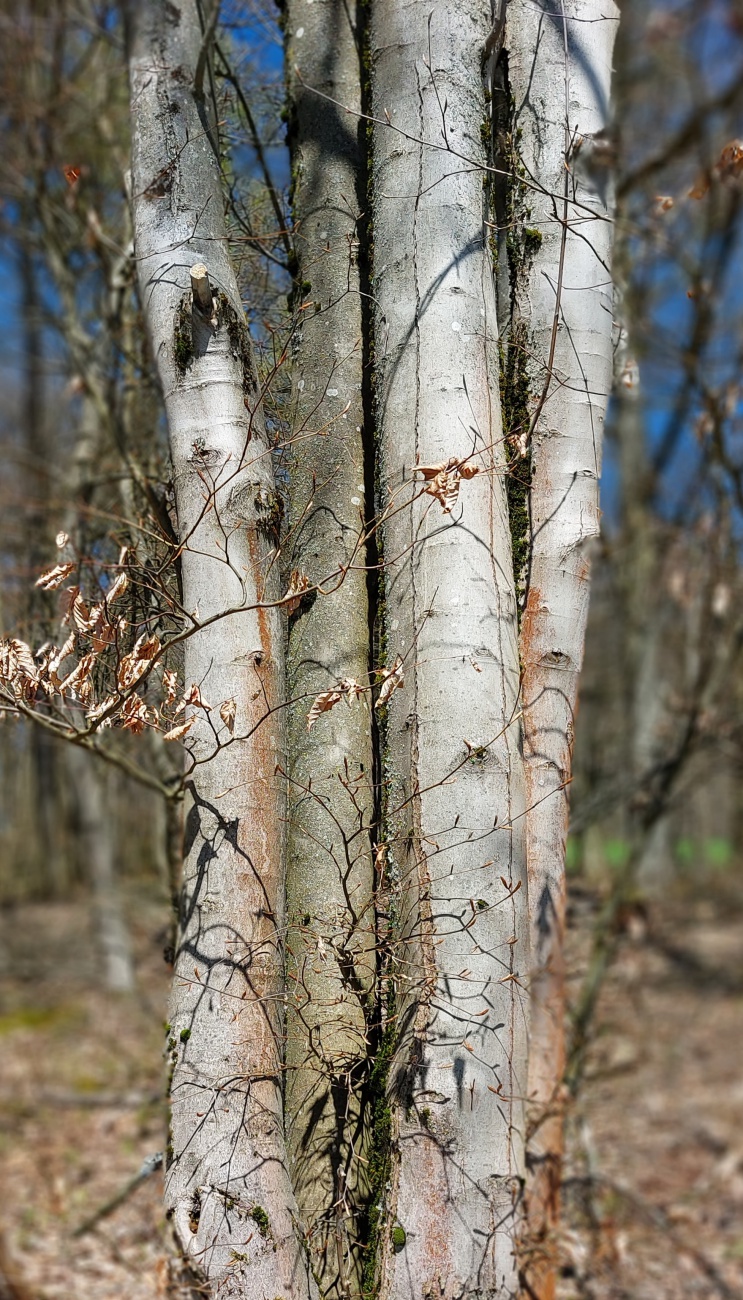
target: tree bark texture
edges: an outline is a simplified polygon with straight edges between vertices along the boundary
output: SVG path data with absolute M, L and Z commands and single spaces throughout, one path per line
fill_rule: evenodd
M 135 249 L 141 296 L 165 400 L 175 484 L 185 612 L 194 629 L 184 648 L 186 686 L 196 683 L 212 711 L 194 708 L 179 931 L 170 1027 L 172 1127 L 166 1174 L 166 1206 L 185 1257 L 222 1300 L 239 1296 L 315 1296 L 301 1245 L 296 1206 L 287 1167 L 282 1117 L 283 790 L 274 770 L 285 763 L 282 719 L 283 633 L 277 608 L 277 501 L 247 328 L 226 245 L 217 143 L 203 93 L 205 39 L 195 1 L 151 5 L 143 1 L 131 6 L 130 45 Z M 191 302 L 190 267 L 205 264 L 214 294 L 211 317 Z M 219 704 L 235 699 L 234 735 L 219 718 Z
M 517 623 L 498 398 L 497 333 L 493 271 L 484 224 L 482 125 L 486 110 L 479 68 L 491 24 L 484 4 L 445 6 L 377 0 L 371 12 L 371 66 L 375 126 L 373 179 L 375 344 L 384 542 L 384 610 L 388 670 L 401 660 L 405 680 L 385 705 L 383 730 L 388 884 L 397 944 L 394 967 L 399 996 L 390 1028 L 398 1040 L 388 1084 L 393 1146 L 378 1262 L 382 1296 L 396 1300 L 516 1294 L 514 1251 L 523 1164 L 527 941 L 521 778 Z M 452 464 L 467 469 L 450 512 L 415 476 L 416 467 Z
M 611 141 L 608 137 L 612 49 L 618 20 L 616 6 L 587 0 L 558 0 L 536 7 L 527 0 L 511 0 L 507 7 L 504 53 L 509 106 L 510 200 L 507 211 L 511 303 L 506 370 L 509 454 L 512 476 L 520 474 L 519 461 L 529 462 L 528 564 L 524 576 L 527 592 L 521 632 L 527 844 L 532 967 L 530 984 L 528 1210 L 525 1265 L 532 1293 L 544 1300 L 555 1293 L 551 1234 L 557 1219 L 563 1120 L 561 1082 L 564 1069 L 564 992 L 565 855 L 573 734 L 588 605 L 590 544 L 599 532 L 598 491 L 604 418 L 612 377 L 611 202 Z
M 359 1222 L 367 1193 L 365 1079 L 369 1053 L 368 1029 L 374 1012 L 375 936 L 371 826 L 374 814 L 374 778 L 369 697 L 333 708 L 308 729 L 307 718 L 313 698 L 347 679 L 368 686 L 370 637 L 365 544 L 364 359 L 361 256 L 364 195 L 364 126 L 357 116 L 361 108 L 359 36 L 348 8 L 338 0 L 290 0 L 285 9 L 295 252 L 295 327 L 292 339 L 292 437 L 286 569 L 309 581 L 311 590 L 289 617 L 288 682 L 288 746 L 289 800 L 287 882 L 288 938 L 287 1069 L 286 1100 L 288 1147 L 300 1211 L 307 1227 L 310 1256 L 324 1296 L 359 1294 L 361 1262 Z M 316 89 L 350 109 L 350 113 L 313 93 Z

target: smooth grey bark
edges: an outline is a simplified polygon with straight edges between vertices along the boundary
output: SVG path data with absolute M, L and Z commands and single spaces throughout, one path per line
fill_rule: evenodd
M 102 953 L 105 985 L 112 992 L 127 993 L 134 991 L 135 983 L 130 936 L 126 924 L 116 870 L 112 826 L 113 816 L 107 793 L 106 772 L 101 770 L 99 760 L 73 744 L 68 746 L 64 756 L 73 780 L 79 818 L 81 843 L 85 859 L 85 872 L 92 884 L 98 944 Z
M 531 1285 L 540 1297 L 552 1296 L 555 1287 L 549 1237 L 556 1221 L 562 1139 L 561 1082 L 564 1064 L 564 980 L 565 852 L 574 722 L 588 605 L 590 544 L 599 532 L 598 492 L 604 419 L 612 376 L 611 203 L 612 144 L 607 135 L 612 54 L 619 14 L 611 0 L 567 0 L 536 7 L 527 0 L 511 0 L 506 9 L 505 45 L 514 146 L 512 187 L 522 198 L 512 206 L 513 221 L 528 228 L 509 232 L 522 254 L 512 269 L 511 345 L 523 350 L 519 367 L 530 383 L 530 402 L 511 450 L 531 458 L 528 588 L 521 633 L 527 810 L 527 852 L 531 929 L 531 1004 L 529 1058 L 530 1163 L 528 1245 L 533 1252 Z
M 286 570 L 323 589 L 308 595 L 290 615 L 288 658 L 288 752 L 289 798 L 287 881 L 288 936 L 287 1069 L 286 1095 L 287 1141 L 296 1192 L 315 1273 L 325 1296 L 359 1295 L 361 1265 L 360 1236 L 367 1186 L 368 1136 L 364 1089 L 376 964 L 371 825 L 374 814 L 373 765 L 369 695 L 323 714 L 308 731 L 307 718 L 314 697 L 349 678 L 366 688 L 369 680 L 369 612 L 365 547 L 364 364 L 361 246 L 364 196 L 361 108 L 359 34 L 341 0 L 289 0 L 285 10 L 294 229 L 296 322 L 292 342 L 292 436 Z M 351 110 L 351 114 L 313 93 L 316 89 Z
M 286 1163 L 281 1105 L 284 895 L 284 791 L 275 767 L 285 764 L 282 720 L 283 632 L 277 598 L 278 505 L 247 328 L 226 242 L 217 143 L 202 91 L 207 47 L 195 0 L 156 6 L 142 1 L 130 6 L 130 73 L 133 132 L 132 173 L 135 249 L 142 303 L 165 400 L 174 476 L 182 566 L 183 605 L 193 633 L 184 645 L 186 686 L 196 683 L 212 711 L 193 709 L 179 937 L 171 1002 L 171 1140 L 166 1173 L 165 1200 L 182 1252 L 220 1300 L 247 1295 L 300 1299 L 317 1294 L 301 1248 L 297 1211 Z M 214 293 L 212 317 L 191 301 L 190 268 L 204 264 Z M 235 701 L 234 735 L 220 718 L 219 704 Z
M 482 125 L 486 110 L 480 68 L 491 22 L 481 3 L 434 8 L 421 0 L 376 0 L 371 17 L 374 133 L 373 189 L 375 341 L 384 541 L 384 600 L 388 669 L 401 657 L 405 681 L 390 697 L 384 725 L 387 874 L 399 936 L 396 959 L 398 1045 L 389 1082 L 394 1143 L 379 1262 L 382 1297 L 409 1300 L 423 1297 L 510 1296 L 516 1293 L 515 1245 L 523 1171 L 527 939 L 523 838 L 517 623 L 498 398 L 497 333 L 493 272 L 484 223 Z M 415 479 L 416 465 L 446 466 L 451 460 L 476 476 L 462 480 L 451 513 Z

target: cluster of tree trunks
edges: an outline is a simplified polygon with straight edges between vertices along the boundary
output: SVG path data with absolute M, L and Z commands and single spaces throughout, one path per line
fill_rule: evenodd
M 336 0 L 289 1 L 285 9 L 296 252 L 288 509 L 283 523 L 260 387 L 226 239 L 217 129 L 208 88 L 210 31 L 195 0 L 156 5 L 131 0 L 129 18 L 135 254 L 143 307 L 164 396 L 174 475 L 183 588 L 185 675 L 213 706 L 196 709 L 189 740 L 185 850 L 169 1043 L 172 1114 L 165 1197 L 182 1252 L 218 1297 L 380 1296 L 386 1300 L 551 1294 L 561 1141 L 564 860 L 574 712 L 587 605 L 590 542 L 596 534 L 602 424 L 611 375 L 610 176 L 604 157 L 615 6 L 607 1 L 444 5 L 376 0 L 353 15 Z M 336 690 L 337 696 L 307 729 L 312 700 Z M 211 290 L 192 294 L 192 268 L 205 265 Z M 218 705 L 234 703 L 232 725 L 215 721 Z

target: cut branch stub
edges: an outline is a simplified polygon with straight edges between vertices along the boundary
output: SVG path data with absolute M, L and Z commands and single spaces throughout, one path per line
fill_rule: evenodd
M 194 304 L 204 317 L 211 318 L 214 314 L 214 302 L 207 267 L 202 263 L 198 263 L 191 267 L 190 274 L 192 291 Z

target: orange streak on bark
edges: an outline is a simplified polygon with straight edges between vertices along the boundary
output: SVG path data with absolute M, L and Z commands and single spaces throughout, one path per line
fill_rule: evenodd
M 532 965 L 530 985 L 530 1026 L 527 1129 L 527 1180 L 525 1200 L 526 1226 L 521 1245 L 521 1267 L 524 1296 L 532 1300 L 554 1300 L 556 1281 L 556 1234 L 560 1213 L 560 1191 L 564 1138 L 564 1103 L 562 1082 L 565 1065 L 565 982 L 564 941 L 566 898 L 564 863 L 569 811 L 566 782 L 571 770 L 571 733 L 567 725 L 563 734 L 556 729 L 550 703 L 549 671 L 543 668 L 546 647 L 540 643 L 542 594 L 538 588 L 530 588 L 522 622 L 521 647 L 523 665 L 524 734 L 527 809 L 542 813 L 540 817 L 527 812 L 527 869 L 531 923 Z M 545 795 L 550 793 L 549 818 L 545 832 Z M 565 701 L 569 722 L 575 701 Z

